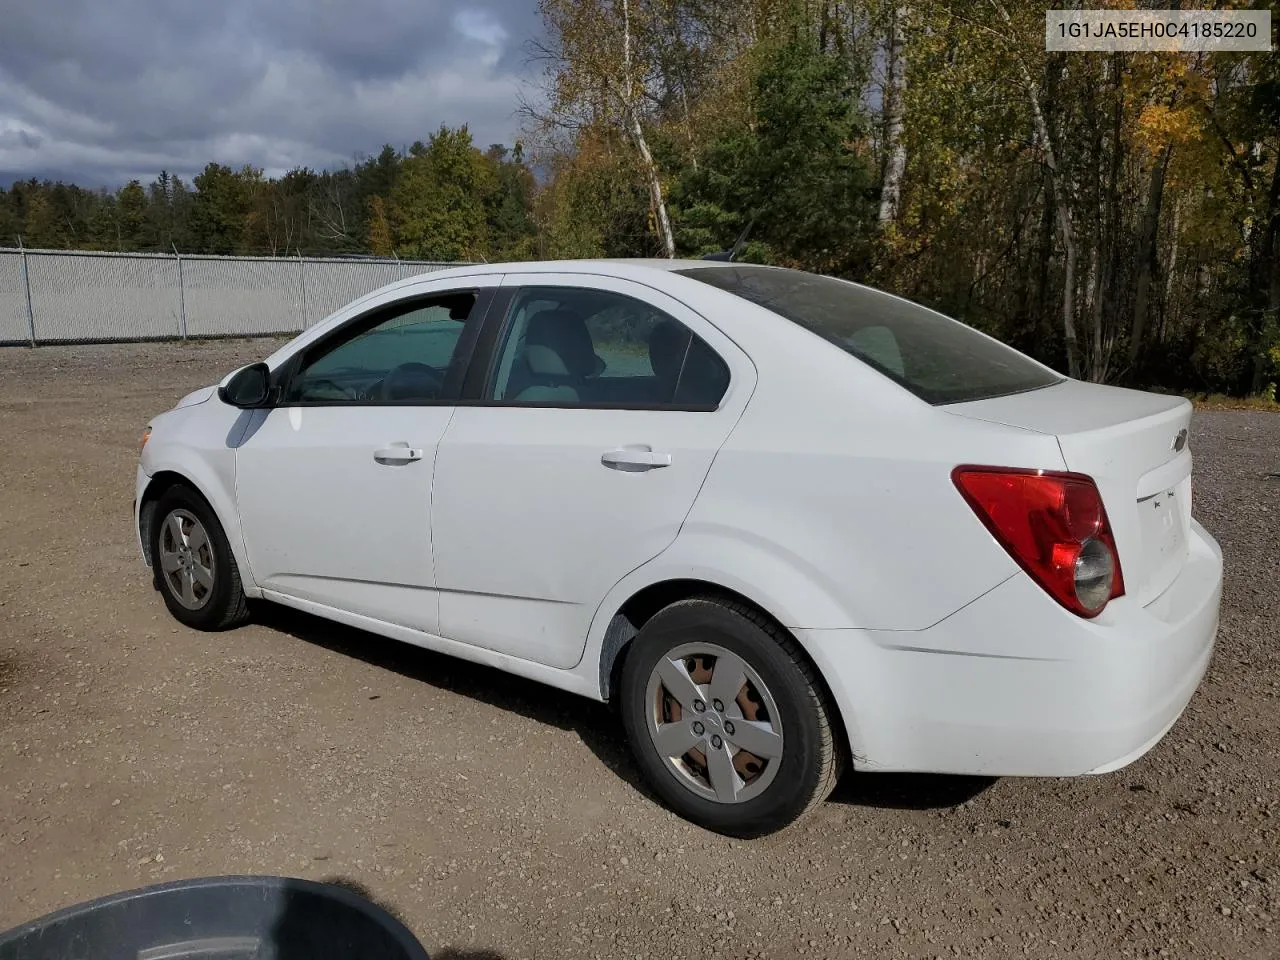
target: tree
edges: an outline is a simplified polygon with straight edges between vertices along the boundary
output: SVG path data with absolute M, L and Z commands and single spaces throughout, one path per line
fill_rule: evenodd
M 49 193 L 33 182 L 23 192 L 25 199 L 24 223 L 22 236 L 24 245 L 32 248 L 55 249 L 64 247 L 64 235 L 54 209 Z
M 396 247 L 407 256 L 441 260 L 475 260 L 485 256 L 488 243 L 486 204 L 496 185 L 495 176 L 491 166 L 474 146 L 468 129 L 464 126 L 455 130 L 442 125 L 426 145 L 417 145 L 403 163 L 390 199 L 389 217 Z
M 149 230 L 155 242 L 156 249 L 162 252 L 180 251 L 193 252 L 193 242 L 191 236 L 191 220 L 193 199 L 189 189 L 180 177 L 162 171 L 148 189 L 148 216 L 150 220 Z
M 551 180 L 535 199 L 534 214 L 539 232 L 537 254 L 542 258 L 559 259 L 632 256 L 652 253 L 647 192 L 635 167 L 636 158 L 614 127 L 591 127 L 580 132 L 573 149 L 555 153 L 544 160 L 551 170 Z
M 116 215 L 118 227 L 117 235 L 118 245 L 116 249 L 127 251 L 148 250 L 153 243 L 148 235 L 148 221 L 147 196 L 139 180 L 132 180 L 120 190 L 115 199 Z
M 288 255 L 290 251 L 299 252 L 303 247 L 314 248 L 317 244 L 310 228 L 309 201 L 320 177 L 310 169 L 299 167 L 291 170 L 278 180 L 266 180 L 260 177 L 250 178 L 246 185 L 249 191 L 251 207 L 246 228 L 246 249 L 275 255 Z
M 1204 57 L 1153 59 L 1138 62 L 1133 76 L 1125 79 L 1145 102 L 1138 112 L 1133 127 L 1133 153 L 1140 161 L 1147 176 L 1145 196 L 1136 246 L 1136 273 L 1127 357 L 1130 366 L 1136 365 L 1141 355 L 1151 308 L 1152 286 L 1159 267 L 1158 244 L 1166 184 L 1175 151 L 1180 160 L 1188 150 L 1197 150 L 1196 141 L 1204 139 L 1195 109 L 1187 95 L 1199 96 L 1204 86 Z
M 512 151 L 499 144 L 491 145 L 484 156 L 493 169 L 495 186 L 488 200 L 487 225 L 492 255 L 497 260 L 529 259 L 533 254 L 535 230 L 532 214 L 532 201 L 536 186 L 534 176 L 524 160 L 522 145 L 518 142 Z
M 897 220 L 903 178 L 906 165 L 906 149 L 903 132 L 907 78 L 907 62 L 905 33 L 911 9 L 905 4 L 895 4 L 890 10 L 885 53 L 885 79 L 882 95 L 884 122 L 884 162 L 878 216 L 878 220 L 882 227 Z
M 387 216 L 385 204 L 382 197 L 376 195 L 370 198 L 369 207 L 369 216 L 366 222 L 366 232 L 370 252 L 378 256 L 389 257 L 395 255 L 395 250 L 389 221 Z
M 539 6 L 552 46 L 546 52 L 553 65 L 554 75 L 551 122 L 566 128 L 579 128 L 589 123 L 606 123 L 623 132 L 636 151 L 662 253 L 668 257 L 674 256 L 675 246 L 660 173 L 645 130 L 649 102 L 655 97 L 651 80 L 654 66 L 646 54 L 655 47 L 654 36 L 662 31 L 655 3 L 642 0 L 540 0 Z
M 350 169 L 323 172 L 308 191 L 308 216 L 312 245 L 317 251 L 334 252 L 347 252 L 361 249 L 363 244 L 363 211 L 361 207 L 357 177 Z
M 8 191 L 0 190 L 0 246 L 9 246 L 16 243 L 16 239 L 20 232 L 20 221 L 11 195 Z
M 124 250 L 120 231 L 119 213 L 116 196 L 105 194 L 89 219 L 87 233 L 87 246 L 92 250 L 119 251 Z
M 695 252 L 726 247 L 748 223 L 753 224 L 752 238 L 760 242 L 757 254 L 812 269 L 845 274 L 863 272 L 875 211 L 871 203 L 872 179 L 866 161 L 852 146 L 863 134 L 864 123 L 852 94 L 854 80 L 843 58 L 822 53 L 813 37 L 802 33 L 763 52 L 751 83 L 750 112 L 745 122 L 727 122 L 696 168 L 690 167 L 674 189 L 681 240 Z
M 1231 159 L 1239 169 L 1248 209 L 1248 231 L 1245 238 L 1248 251 L 1247 287 L 1245 296 L 1251 357 L 1248 389 L 1255 394 L 1261 391 L 1265 374 L 1280 369 L 1280 250 L 1280 57 L 1274 53 L 1256 63 L 1246 60 L 1240 73 L 1232 73 L 1241 66 L 1239 57 L 1224 56 L 1222 65 L 1232 94 L 1228 100 L 1229 119 L 1235 135 L 1248 145 L 1246 161 L 1241 156 L 1242 151 L 1230 149 Z
M 203 252 L 228 255 L 240 252 L 244 241 L 250 205 L 248 183 L 260 177 L 260 172 L 247 169 L 238 173 L 223 165 L 210 162 L 194 180 L 196 190 L 191 219 L 194 245 Z
M 377 196 L 386 197 L 390 195 L 398 175 L 401 161 L 400 155 L 391 145 L 385 144 L 377 155 L 358 164 L 355 169 L 356 191 L 358 200 L 367 206 L 372 197 Z

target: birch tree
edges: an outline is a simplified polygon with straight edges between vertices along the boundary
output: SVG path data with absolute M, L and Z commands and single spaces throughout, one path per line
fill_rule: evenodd
M 553 75 L 551 107 L 547 120 L 561 126 L 579 129 L 595 122 L 614 126 L 626 136 L 636 152 L 647 192 L 661 251 L 667 257 L 675 256 L 675 245 L 660 172 L 646 133 L 649 105 L 659 98 L 650 55 L 662 33 L 663 22 L 653 7 L 642 0 L 541 0 L 540 9 L 551 42 L 542 52 L 549 60 Z
M 885 51 L 885 78 L 882 95 L 884 120 L 885 158 L 878 219 L 882 227 L 897 220 L 898 215 L 902 183 L 907 161 L 905 140 L 903 134 L 907 79 L 907 56 L 905 35 L 910 9 L 906 4 L 896 4 L 890 9 Z

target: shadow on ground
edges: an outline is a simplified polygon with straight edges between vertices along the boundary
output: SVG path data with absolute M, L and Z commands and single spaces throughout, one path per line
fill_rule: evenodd
M 379 899 L 365 884 L 351 878 L 340 875 L 335 875 L 322 878 L 319 882 L 333 886 L 340 887 L 366 900 L 385 911 L 401 923 L 406 923 L 406 919 L 394 905 L 389 902 Z
M 320 882 L 343 888 L 361 897 L 385 911 L 401 923 L 408 926 L 407 921 L 396 907 L 389 902 L 381 900 L 365 885 L 351 878 L 339 875 L 324 878 Z M 463 950 L 445 947 L 429 954 L 433 960 L 504 960 L 503 955 L 495 951 L 487 950 Z
M 577 734 L 599 759 L 630 783 L 640 786 L 639 772 L 634 767 L 618 721 L 609 706 L 487 667 L 352 628 L 286 607 L 271 604 L 255 606 L 253 613 L 254 622 L 332 651 L 432 686 Z
M 254 609 L 254 620 L 261 625 L 401 675 L 577 734 L 598 759 L 640 792 L 658 802 L 634 764 L 619 721 L 611 707 L 491 668 L 395 641 L 272 603 Z M 831 796 L 832 802 L 858 806 L 907 810 L 931 810 L 957 806 L 980 794 L 995 782 L 995 778 L 913 774 L 865 774 L 847 773 Z M 488 954 L 451 954 L 458 960 L 469 957 L 483 960 Z
M 864 807 L 903 810 L 934 810 L 958 806 L 977 796 L 996 783 L 996 778 L 929 774 L 849 773 L 844 776 L 830 798 L 832 802 Z

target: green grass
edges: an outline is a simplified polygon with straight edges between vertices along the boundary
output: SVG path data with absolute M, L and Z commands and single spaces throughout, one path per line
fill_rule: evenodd
M 1266 396 L 1234 397 L 1218 394 L 1199 393 L 1186 395 L 1197 409 L 1216 410 L 1244 410 L 1280 413 L 1280 404 Z

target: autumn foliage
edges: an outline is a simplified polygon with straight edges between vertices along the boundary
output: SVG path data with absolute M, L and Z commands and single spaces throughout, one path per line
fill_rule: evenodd
M 1006 0 L 741 0 L 540 0 L 545 36 L 530 49 L 546 83 L 527 100 L 521 148 L 479 150 L 466 129 L 442 128 L 407 149 L 390 148 L 335 171 L 294 170 L 277 179 L 211 164 L 190 183 L 168 175 L 101 194 L 62 184 L 20 182 L 0 196 L 0 238 L 22 236 L 26 246 L 259 253 L 360 253 L 465 260 L 616 256 L 699 256 L 743 241 L 742 259 L 790 265 L 866 281 L 936 307 L 1080 377 L 1179 390 L 1265 396 L 1280 378 L 1280 57 L 1273 53 L 1045 53 L 1043 4 Z

